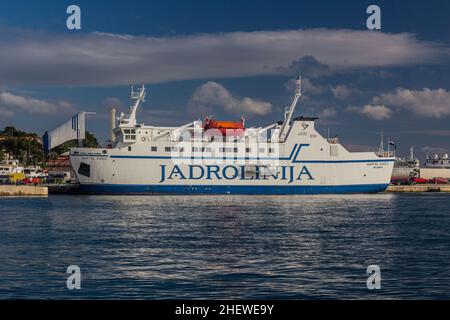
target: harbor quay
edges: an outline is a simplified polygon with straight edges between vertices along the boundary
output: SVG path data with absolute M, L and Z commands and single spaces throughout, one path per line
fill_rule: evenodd
M 45 186 L 23 185 L 0 185 L 0 197 L 9 196 L 20 196 L 43 197 L 47 197 L 48 195 L 48 188 Z

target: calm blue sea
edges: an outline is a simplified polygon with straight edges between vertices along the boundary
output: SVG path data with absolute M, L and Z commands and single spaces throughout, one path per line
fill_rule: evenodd
M 450 194 L 399 194 L 316 196 L 53 196 L 47 198 L 0 198 L 0 298 L 127 298 L 164 299 L 168 298 L 249 299 L 384 299 L 401 298 L 450 299 Z M 66 267 L 77 264 L 81 270 L 81 290 L 67 290 Z M 374 264 L 381 268 L 381 290 L 367 290 L 367 266 Z

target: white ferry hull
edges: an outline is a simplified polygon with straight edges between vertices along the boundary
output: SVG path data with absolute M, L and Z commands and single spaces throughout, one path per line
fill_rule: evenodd
M 247 194 L 251 195 L 316 194 L 364 193 L 373 193 L 385 191 L 389 184 L 394 162 L 392 158 L 353 159 L 339 160 L 305 160 L 295 159 L 291 151 L 291 158 L 280 161 L 277 171 L 272 175 L 255 174 L 249 177 L 245 173 L 245 164 L 174 164 L 172 160 L 163 156 L 135 155 L 114 154 L 115 150 L 104 150 L 106 154 L 93 154 L 91 149 L 85 149 L 85 151 L 71 156 L 72 165 L 77 174 L 80 184 L 79 191 L 83 193 L 102 194 Z M 89 167 L 89 172 L 80 172 L 80 166 Z

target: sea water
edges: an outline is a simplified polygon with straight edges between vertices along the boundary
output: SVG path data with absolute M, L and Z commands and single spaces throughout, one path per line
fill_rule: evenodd
M 325 196 L 87 196 L 51 195 L 47 198 L 0 198 L 0 298 L 70 298 L 219 299 L 383 299 L 401 298 L 450 299 L 450 194 L 425 193 L 419 194 L 333 195 Z M 367 269 L 371 264 L 379 267 L 380 289 L 369 289 Z M 67 267 L 79 266 L 80 289 L 69 289 Z

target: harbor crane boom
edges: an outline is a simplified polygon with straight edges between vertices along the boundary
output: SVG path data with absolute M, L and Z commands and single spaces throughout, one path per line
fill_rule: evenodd
M 301 78 L 300 75 L 296 81 L 296 88 L 294 97 L 290 107 L 288 111 L 286 112 L 284 121 L 281 127 L 280 132 L 279 139 L 280 143 L 285 141 L 289 126 L 291 119 L 298 101 L 302 93 L 301 92 Z

